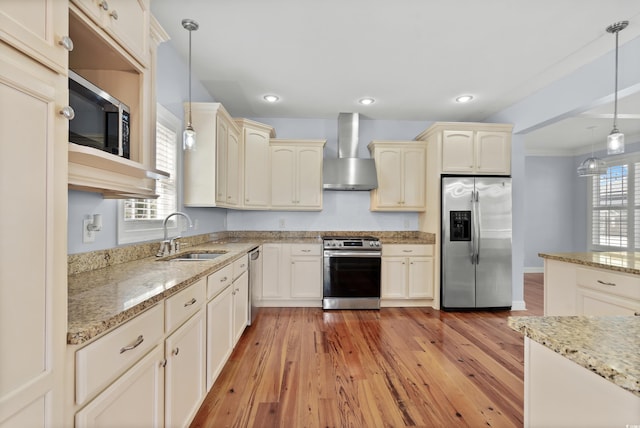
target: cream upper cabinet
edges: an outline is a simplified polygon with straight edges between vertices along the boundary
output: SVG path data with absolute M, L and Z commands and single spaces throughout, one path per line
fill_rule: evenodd
M 148 34 L 150 9 L 148 0 L 70 0 L 75 4 L 102 29 L 115 39 L 118 43 L 138 60 L 141 64 L 146 65 L 149 59 L 148 50 Z
M 272 127 L 246 119 L 235 119 L 235 122 L 242 131 L 241 151 L 244 155 L 244 164 L 242 170 L 244 172 L 243 181 L 244 196 L 243 207 L 246 209 L 269 209 L 271 201 L 271 167 L 269 141 L 276 135 Z
M 443 130 L 442 135 L 442 172 L 447 173 L 476 174 L 501 174 L 506 175 L 510 174 L 511 132 L 463 130 Z
M 68 36 L 68 5 L 66 0 L 29 0 L 28 2 L 22 1 L 0 1 L 0 40 L 10 45 L 44 65 L 61 74 L 67 73 L 68 53 L 72 46 L 71 40 Z
M 425 142 L 410 142 L 374 141 L 367 145 L 375 161 L 378 179 L 378 188 L 371 191 L 371 211 L 425 211 L 426 149 Z
M 413 300 L 420 304 L 434 298 L 433 271 L 434 264 L 433 257 L 433 245 L 403 245 L 385 244 L 383 248 L 381 270 L 381 305 L 388 306 L 407 305 L 406 300 Z
M 240 189 L 240 177 L 241 173 L 240 164 L 240 136 L 239 131 L 230 117 L 219 117 L 219 122 L 217 131 L 216 152 L 217 150 L 216 167 L 218 172 L 216 186 L 216 201 L 219 206 L 228 207 L 237 207 L 241 200 Z
M 63 426 L 63 395 L 67 317 L 67 143 L 68 121 L 58 113 L 68 103 L 67 76 L 55 72 L 0 41 L 0 188 L 4 202 L 0 206 L 0 234 L 4 244 L 0 246 L 0 365 L 0 427 L 31 426 Z M 40 2 L 5 2 L 0 4 L 4 20 L 10 8 L 12 16 L 25 16 L 32 10 L 41 10 Z M 60 16 L 59 8 L 66 9 L 66 1 L 46 2 L 53 16 Z M 3 22 L 1 32 L 4 41 L 6 28 Z M 19 200 L 19 210 L 14 204 Z
M 327 140 L 292 140 L 272 139 L 270 143 L 271 157 L 271 203 L 272 209 L 291 210 L 322 210 L 322 175 L 323 147 Z

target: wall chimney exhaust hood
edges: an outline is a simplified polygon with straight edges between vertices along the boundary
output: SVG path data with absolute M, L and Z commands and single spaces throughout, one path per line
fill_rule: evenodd
M 323 161 L 323 189 L 328 190 L 371 190 L 377 188 L 378 185 L 374 159 L 357 157 L 358 145 L 359 123 L 359 113 L 340 113 L 338 117 L 338 158 L 325 158 Z

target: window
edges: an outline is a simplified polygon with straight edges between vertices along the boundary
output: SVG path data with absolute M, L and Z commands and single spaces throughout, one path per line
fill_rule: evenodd
M 634 154 L 607 160 L 607 173 L 592 178 L 590 185 L 590 245 L 592 250 L 624 251 L 637 251 L 640 247 L 640 155 Z
M 177 151 L 179 138 L 181 134 L 181 124 L 180 120 L 159 104 L 157 110 L 156 133 L 156 168 L 171 175 L 167 178 L 156 181 L 156 191 L 160 196 L 156 199 L 129 199 L 118 201 L 118 244 L 136 242 L 163 238 L 162 222 L 167 215 L 177 210 Z M 173 234 L 177 233 L 176 219 L 171 219 L 168 225 L 168 229 Z

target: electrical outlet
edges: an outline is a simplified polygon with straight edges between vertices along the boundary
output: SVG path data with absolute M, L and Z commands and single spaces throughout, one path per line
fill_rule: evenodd
M 95 242 L 95 232 L 88 229 L 88 225 L 93 223 L 92 219 L 84 219 L 83 222 L 83 243 L 91 243 Z

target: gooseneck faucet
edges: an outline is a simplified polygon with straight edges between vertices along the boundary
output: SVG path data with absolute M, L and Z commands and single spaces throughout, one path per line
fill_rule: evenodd
M 159 250 L 156 256 L 160 257 L 173 254 L 179 249 L 179 244 L 177 241 L 181 236 L 177 236 L 169 240 L 168 237 L 167 223 L 170 218 L 174 216 L 183 216 L 188 222 L 188 227 L 191 228 L 194 226 L 191 219 L 186 213 L 177 211 L 179 212 L 174 212 L 166 216 L 163 222 L 164 237 Z

